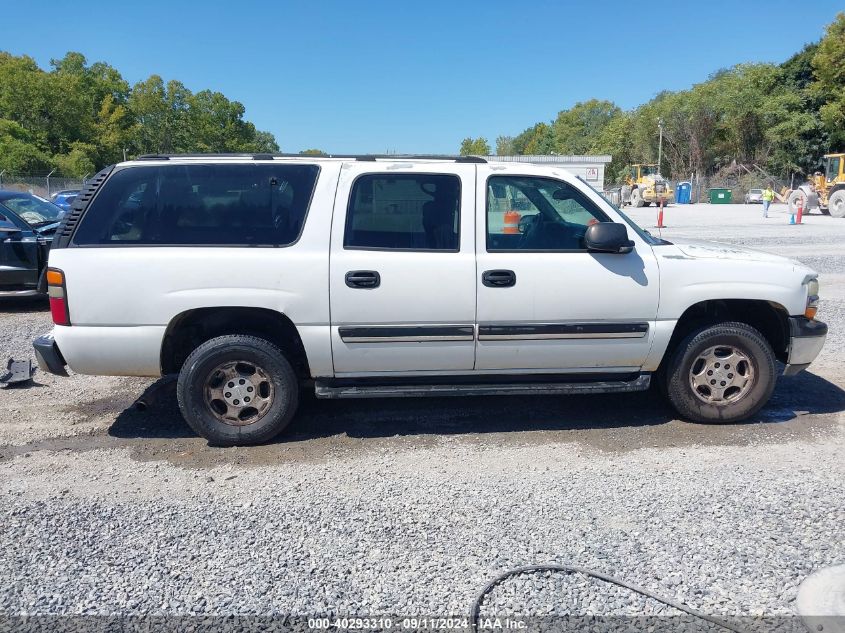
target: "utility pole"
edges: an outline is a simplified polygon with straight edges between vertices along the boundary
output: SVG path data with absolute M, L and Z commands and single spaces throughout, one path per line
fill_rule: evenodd
M 123 160 L 125 163 L 126 159 L 126 148 L 123 148 Z
M 662 172 L 661 171 L 662 157 L 662 149 L 663 127 L 663 118 L 658 118 L 659 136 L 658 161 L 658 173 Z
M 0 188 L 2 188 L 2 177 L 6 170 L 5 169 L 1 171 L 0 172 Z

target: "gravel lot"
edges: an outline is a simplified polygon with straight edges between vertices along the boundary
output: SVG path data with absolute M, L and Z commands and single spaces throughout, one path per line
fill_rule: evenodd
M 832 327 L 826 347 L 810 372 L 780 380 L 772 402 L 750 423 L 711 427 L 680 422 L 653 393 L 607 396 L 328 402 L 307 398 L 291 432 L 276 444 L 251 448 L 212 449 L 193 435 L 180 418 L 171 392 L 143 413 L 130 407 L 151 380 L 36 374 L 35 386 L 0 393 L 0 614 L 127 615 L 464 615 L 483 584 L 508 568 L 534 563 L 566 563 L 611 574 L 755 630 L 804 630 L 793 610 L 798 584 L 815 569 L 845 562 L 845 416 L 845 369 L 845 221 L 811 214 L 802 226 L 789 226 L 782 205 L 765 221 L 759 207 L 693 205 L 667 208 L 663 236 L 715 239 L 784 254 L 814 266 L 821 273 L 822 319 Z M 621 629 L 632 622 L 623 616 L 657 617 L 677 628 L 674 611 L 628 591 L 578 576 L 532 574 L 505 581 L 489 594 L 482 613 L 503 615 L 605 614 Z M 0 356 L 31 357 L 30 340 L 49 328 L 50 318 L 42 303 L 0 303 Z M 630 212 L 646 229 L 654 225 L 654 208 Z

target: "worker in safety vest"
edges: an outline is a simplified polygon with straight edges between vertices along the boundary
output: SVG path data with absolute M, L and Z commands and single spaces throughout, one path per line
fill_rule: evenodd
M 771 183 L 769 183 L 766 188 L 762 193 L 763 213 L 763 217 L 768 219 L 768 213 L 769 207 L 774 199 L 775 195 Z

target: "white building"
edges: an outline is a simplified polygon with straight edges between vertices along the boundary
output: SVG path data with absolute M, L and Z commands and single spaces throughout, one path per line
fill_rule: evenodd
M 581 177 L 597 190 L 603 191 L 605 181 L 605 167 L 613 157 L 609 155 L 511 155 L 509 156 L 488 156 L 484 157 L 487 161 L 520 162 L 559 166 L 568 170 L 577 176 Z

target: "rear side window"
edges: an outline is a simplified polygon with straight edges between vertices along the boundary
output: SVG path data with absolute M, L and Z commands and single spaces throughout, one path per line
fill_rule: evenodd
M 73 241 L 79 245 L 188 245 L 192 244 L 286 246 L 296 241 L 301 233 L 319 171 L 316 165 L 248 165 L 197 164 L 130 168 L 116 172 L 106 183 L 86 213 Z
M 344 242 L 344 248 L 449 251 L 457 251 L 459 247 L 460 179 L 455 175 L 435 174 L 367 174 L 359 177 L 353 185 L 347 215 Z

